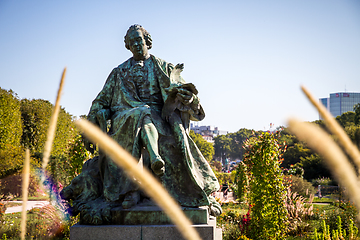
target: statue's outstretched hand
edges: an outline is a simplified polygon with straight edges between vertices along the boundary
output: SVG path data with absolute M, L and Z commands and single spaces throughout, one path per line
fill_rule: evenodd
M 178 90 L 177 97 L 184 105 L 189 105 L 194 99 L 193 93 L 191 91 L 181 88 Z

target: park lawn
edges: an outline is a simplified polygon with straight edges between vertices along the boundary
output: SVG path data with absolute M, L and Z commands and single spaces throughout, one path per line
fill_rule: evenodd
M 321 197 L 323 198 L 316 197 L 313 199 L 313 203 L 333 203 L 337 200 L 332 199 L 334 198 Z
M 233 203 L 229 202 L 231 203 L 226 203 L 222 204 L 222 206 L 223 212 L 230 211 L 241 215 L 245 215 L 246 214 L 248 210 L 248 206 L 244 204 L 238 203 L 237 204 Z
M 49 197 L 45 196 L 39 196 L 41 197 L 34 196 L 30 197 L 29 195 L 28 200 L 29 201 L 49 201 Z M 14 201 L 22 201 L 22 197 L 20 197 L 12 199 Z

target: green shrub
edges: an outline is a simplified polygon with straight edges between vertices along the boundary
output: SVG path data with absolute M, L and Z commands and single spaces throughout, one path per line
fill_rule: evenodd
M 286 184 L 287 185 L 289 186 L 292 192 L 295 192 L 300 195 L 304 197 L 307 197 L 311 195 L 316 193 L 316 190 L 311 183 L 304 179 L 300 177 L 293 175 L 287 175 L 289 176 L 285 176 Z
M 252 207 L 251 222 L 251 238 L 258 239 L 285 239 L 285 232 L 287 220 L 287 211 L 284 204 L 286 197 L 286 189 L 283 183 L 283 173 L 280 167 L 282 160 L 282 150 L 274 134 L 262 133 L 258 137 L 251 140 L 247 140 L 244 145 L 246 151 L 244 155 L 244 162 L 248 169 L 247 174 L 249 181 L 249 200 Z

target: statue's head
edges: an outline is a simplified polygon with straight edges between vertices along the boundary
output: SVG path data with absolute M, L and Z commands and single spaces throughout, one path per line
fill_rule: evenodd
M 136 24 L 131 26 L 130 26 L 124 38 L 125 46 L 126 48 L 132 52 L 134 57 L 136 60 L 140 60 L 140 59 L 148 54 L 148 50 L 151 49 L 152 45 L 152 41 L 151 36 L 141 25 Z

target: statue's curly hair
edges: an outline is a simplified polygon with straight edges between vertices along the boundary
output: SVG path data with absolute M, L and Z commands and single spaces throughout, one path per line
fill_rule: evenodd
M 135 25 L 130 26 L 124 38 L 125 46 L 128 50 L 130 50 L 129 41 L 129 36 L 130 32 L 134 31 L 135 30 L 141 30 L 143 34 L 146 44 L 148 47 L 148 49 L 151 49 L 152 47 L 152 40 L 151 36 L 142 26 L 138 24 L 133 24 Z

